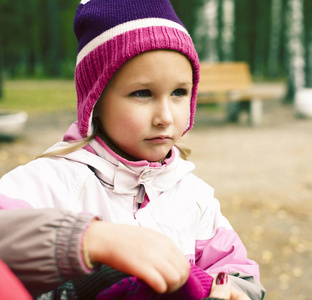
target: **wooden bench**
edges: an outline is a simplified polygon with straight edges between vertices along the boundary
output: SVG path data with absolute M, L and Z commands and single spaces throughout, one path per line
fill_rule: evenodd
M 226 62 L 214 63 L 202 62 L 201 65 L 199 89 L 198 98 L 197 102 L 200 104 L 209 103 L 228 103 L 227 108 L 227 118 L 231 121 L 237 121 L 239 116 L 241 106 L 248 106 L 249 118 L 251 125 L 256 126 L 261 125 L 262 115 L 262 101 L 272 99 L 281 99 L 285 94 L 285 86 L 282 84 L 254 84 L 252 78 L 248 64 L 244 62 Z

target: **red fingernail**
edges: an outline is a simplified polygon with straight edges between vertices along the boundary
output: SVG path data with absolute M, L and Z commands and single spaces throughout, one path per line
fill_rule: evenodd
M 224 272 L 220 272 L 217 277 L 216 280 L 216 284 L 219 285 L 225 285 L 228 281 L 228 275 Z

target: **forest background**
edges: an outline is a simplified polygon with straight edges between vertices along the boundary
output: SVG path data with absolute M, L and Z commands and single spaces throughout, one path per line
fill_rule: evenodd
M 312 138 L 312 119 L 297 118 L 294 114 L 293 105 L 283 105 L 279 101 L 264 101 L 263 123 L 258 128 L 250 127 L 246 118 L 236 125 L 225 123 L 223 112 L 214 111 L 215 107 L 203 107 L 197 111 L 196 126 L 188 137 L 187 144 L 192 150 L 192 160 L 197 165 L 194 173 L 216 188 L 216 198 L 220 200 L 223 213 L 230 221 L 248 249 L 248 256 L 260 263 L 261 281 L 267 290 L 266 300 L 283 300 L 287 299 L 306 300 L 311 299 L 312 285 L 311 201 L 312 197 Z M 76 118 L 76 98 L 73 79 L 77 52 L 77 42 L 73 32 L 73 20 L 79 0 L 0 0 L 0 95 L 3 81 L 5 87 L 3 97 L 0 101 L 0 116 L 2 108 L 27 111 L 29 118 L 22 137 L 15 140 L 0 140 L 0 177 L 19 165 L 27 163 L 63 137 L 64 131 Z M 192 36 L 202 61 L 246 61 L 250 66 L 255 82 L 285 82 L 288 87 L 288 101 L 293 101 L 295 91 L 304 87 L 312 87 L 312 0 L 170 0 Z
M 206 61 L 246 61 L 250 66 L 255 81 L 285 81 L 288 85 L 288 100 L 292 100 L 296 90 L 305 87 L 312 87 L 312 0 L 171 0 L 173 6 L 193 38 L 201 60 Z M 10 79 L 21 78 L 49 78 L 54 77 L 73 78 L 77 49 L 77 44 L 73 31 L 73 20 L 78 1 L 48 0 L 14 0 L 0 0 L 0 98 L 2 94 L 2 83 L 4 78 Z

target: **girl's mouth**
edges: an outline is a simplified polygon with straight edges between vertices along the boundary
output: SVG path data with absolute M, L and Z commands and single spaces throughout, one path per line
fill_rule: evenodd
M 149 142 L 157 144 L 162 143 L 166 143 L 172 140 L 171 139 L 169 136 L 158 136 L 156 137 L 155 137 L 147 139 L 145 139 Z

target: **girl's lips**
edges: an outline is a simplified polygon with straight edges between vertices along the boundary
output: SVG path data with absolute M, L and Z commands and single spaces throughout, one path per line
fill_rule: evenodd
M 157 136 L 159 137 L 155 137 L 147 139 L 145 139 L 149 142 L 154 143 L 166 143 L 172 140 L 171 139 L 171 138 L 167 136 Z

